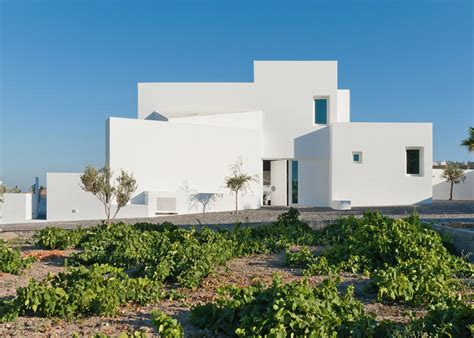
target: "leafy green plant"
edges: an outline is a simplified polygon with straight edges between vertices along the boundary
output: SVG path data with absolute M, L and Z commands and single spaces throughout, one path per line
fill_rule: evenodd
M 184 332 L 182 327 L 177 320 L 172 318 L 161 311 L 156 310 L 151 313 L 152 321 L 158 332 L 160 337 L 179 338 L 184 337 Z
M 326 280 L 319 286 L 311 286 L 306 280 L 285 284 L 276 276 L 271 287 L 266 287 L 262 284 L 257 284 L 249 287 L 241 288 L 230 286 L 222 288 L 216 302 L 197 306 L 191 312 L 191 322 L 198 327 L 210 330 L 216 334 L 229 333 L 233 332 L 238 336 L 273 336 L 277 337 L 294 336 L 356 336 L 370 331 L 375 324 L 374 318 L 364 313 L 363 305 L 353 298 L 353 287 L 349 287 L 343 296 L 337 290 L 337 280 Z
M 332 245 L 323 251 L 322 256 L 306 257 L 307 266 L 306 275 L 323 274 L 340 271 L 359 272 L 368 272 L 372 279 L 372 285 L 377 292 L 380 300 L 400 301 L 412 303 L 416 305 L 445 303 L 460 296 L 456 290 L 463 289 L 459 278 L 471 278 L 474 274 L 473 266 L 467 262 L 450 254 L 443 244 L 443 240 L 439 234 L 421 223 L 416 215 L 396 220 L 384 216 L 377 212 L 369 212 L 359 219 L 353 217 L 343 218 L 336 222 L 321 233 L 318 240 Z
M 67 272 L 58 274 L 54 276 L 50 275 L 42 281 L 31 280 L 27 286 L 17 289 L 17 296 L 12 303 L 4 304 L 12 313 L 15 308 L 18 313 L 30 312 L 48 317 L 60 317 L 69 318 L 84 315 L 94 314 L 99 315 L 111 315 L 115 313 L 119 306 L 131 301 L 140 304 L 144 304 L 158 300 L 163 297 L 163 293 L 158 282 L 142 278 L 134 279 L 129 278 L 121 269 L 106 265 L 93 265 L 89 269 L 84 267 L 70 268 Z
M 79 227 L 74 230 L 69 230 L 56 227 L 47 227 L 42 229 L 35 233 L 34 237 L 35 239 L 35 245 L 45 249 L 58 249 L 63 250 L 65 249 L 77 247 L 81 242 L 84 238 L 86 234 L 86 230 Z
M 74 255 L 68 260 L 68 264 L 77 265 L 89 265 L 97 263 L 109 264 L 118 267 L 129 269 L 136 276 L 146 276 L 155 280 L 177 282 L 187 287 L 194 287 L 199 285 L 200 281 L 218 266 L 235 257 L 259 253 L 269 253 L 278 252 L 290 245 L 312 244 L 315 240 L 315 232 L 306 224 L 298 219 L 299 212 L 292 208 L 287 213 L 280 215 L 277 221 L 270 225 L 264 225 L 252 228 L 237 226 L 233 230 L 214 231 L 204 227 L 201 231 L 183 229 L 169 223 L 159 225 L 142 223 L 133 225 L 119 224 L 113 224 L 107 227 L 101 226 L 89 229 L 80 241 L 81 252 Z
M 22 258 L 20 250 L 15 248 L 11 248 L 5 240 L 0 240 L 0 272 L 15 274 L 18 274 L 26 268 L 28 268 L 36 259 L 33 257 Z
M 288 266 L 293 267 L 301 268 L 305 268 L 314 263 L 317 258 L 313 254 L 308 248 L 309 247 L 304 246 L 299 250 L 295 251 L 293 250 L 287 249 L 285 253 L 285 261 Z
M 455 302 L 447 306 L 440 307 L 430 310 L 427 315 L 409 324 L 408 331 L 413 333 L 419 337 L 425 335 L 433 337 L 474 337 L 474 304 L 466 304 L 458 302 Z

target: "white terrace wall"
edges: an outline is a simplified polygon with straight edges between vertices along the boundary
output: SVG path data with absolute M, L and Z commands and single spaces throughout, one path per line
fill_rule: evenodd
M 32 217 L 32 193 L 4 193 L 3 196 L 4 200 L 3 207 L 3 214 L 1 219 L 0 219 L 2 223 L 22 223 L 27 221 L 31 221 Z
M 332 201 L 345 200 L 350 200 L 353 206 L 370 206 L 407 205 L 419 203 L 429 203 L 432 199 L 432 125 L 428 123 L 336 123 L 331 125 L 331 181 Z M 406 147 L 423 147 L 422 166 L 422 175 L 412 176 L 406 174 Z M 362 163 L 354 163 L 351 154 L 355 152 L 362 152 Z
M 90 193 L 83 191 L 80 187 L 80 173 L 47 173 L 47 185 L 48 189 L 47 206 L 47 221 L 69 221 L 92 220 L 101 220 L 105 218 L 105 213 L 103 204 L 94 196 Z M 140 204 L 132 204 L 125 207 L 120 210 L 117 216 L 119 218 L 126 218 L 145 217 L 149 216 L 148 206 Z
M 198 193 L 211 193 L 220 196 L 207 210 L 211 211 L 232 210 L 234 201 L 233 196 L 225 186 L 224 179 L 230 174 L 229 166 L 241 157 L 244 164 L 243 170 L 249 174 L 262 176 L 261 147 L 261 134 L 258 130 L 233 127 L 168 122 L 117 118 L 110 118 L 107 123 L 109 139 L 108 146 L 108 163 L 116 173 L 123 169 L 133 174 L 138 184 L 137 194 L 148 191 L 184 193 L 188 195 Z M 261 207 L 262 189 L 261 181 L 251 184 L 251 191 L 242 197 L 239 205 L 241 209 L 253 209 Z M 179 213 L 193 213 L 201 209 L 190 202 L 186 207 L 180 207 Z
M 138 83 L 138 119 L 144 119 L 152 113 L 156 112 L 168 117 L 179 117 L 200 114 L 208 114 L 244 112 L 258 110 L 255 100 L 254 83 L 164 83 Z
M 474 170 L 470 169 L 468 170 L 464 170 L 465 178 L 464 182 L 460 183 L 454 185 L 453 190 L 453 200 L 474 200 Z M 448 200 L 450 195 L 450 183 L 446 182 L 442 177 L 443 169 L 432 169 L 433 185 L 433 200 Z

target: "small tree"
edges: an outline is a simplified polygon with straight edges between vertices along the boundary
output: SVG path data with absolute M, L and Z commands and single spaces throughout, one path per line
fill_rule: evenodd
M 250 182 L 258 182 L 258 175 L 251 176 L 247 174 L 242 172 L 242 167 L 243 163 L 242 159 L 238 159 L 237 161 L 230 166 L 231 175 L 225 178 L 226 187 L 230 189 L 231 191 L 235 193 L 235 213 L 238 214 L 238 192 L 246 193 L 250 188 Z
M 447 181 L 445 182 L 450 182 L 450 195 L 449 200 L 453 200 L 453 190 L 454 184 L 457 184 L 464 181 L 465 180 L 465 176 L 463 170 L 458 167 L 457 165 L 453 164 L 447 164 L 443 170 L 442 177 Z
M 106 166 L 100 169 L 97 169 L 91 166 L 87 166 L 80 178 L 81 182 L 81 187 L 85 192 L 90 192 L 100 200 L 104 206 L 106 219 L 106 223 L 109 227 L 112 221 L 116 216 L 121 208 L 125 206 L 129 201 L 137 188 L 136 181 L 132 175 L 121 169 L 121 175 L 116 178 L 117 184 L 114 184 L 112 180 L 113 173 L 109 166 Z M 112 216 L 112 204 L 114 201 L 117 203 L 115 212 Z
M 469 137 L 465 139 L 461 142 L 461 145 L 467 147 L 468 151 L 470 152 L 474 152 L 474 128 L 470 126 L 469 131 Z

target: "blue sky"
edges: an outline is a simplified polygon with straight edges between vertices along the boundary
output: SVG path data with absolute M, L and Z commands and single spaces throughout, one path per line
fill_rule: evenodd
M 135 117 L 137 108 L 137 82 L 170 81 L 252 81 L 252 60 L 339 60 L 339 88 L 351 88 L 351 113 L 353 121 L 433 122 L 434 138 L 434 159 L 463 160 L 474 159 L 458 143 L 466 136 L 468 125 L 474 125 L 473 94 L 473 1 L 257 1 L 50 1 L 0 0 L 0 52 L 1 62 L 0 113 L 0 177 L 6 184 L 28 187 L 37 175 L 45 185 L 45 172 L 80 172 L 88 164 L 103 165 L 105 153 L 105 120 L 108 116 Z

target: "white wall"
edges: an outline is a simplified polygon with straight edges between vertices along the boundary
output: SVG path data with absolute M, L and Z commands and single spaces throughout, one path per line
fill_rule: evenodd
M 233 199 L 227 199 L 232 193 L 225 187 L 224 178 L 230 174 L 229 166 L 240 157 L 244 164 L 243 170 L 252 175 L 259 175 L 261 180 L 262 167 L 261 146 L 261 134 L 258 130 L 229 127 L 142 120 L 115 118 L 109 118 L 108 123 L 108 132 L 110 139 L 108 149 L 111 168 L 117 173 L 121 168 L 132 173 L 137 181 L 138 187 L 137 194 L 146 191 L 165 191 L 174 192 L 179 191 L 205 193 L 216 193 L 224 195 L 221 202 L 215 205 L 213 210 L 225 210 L 227 203 L 233 203 Z M 262 190 L 262 182 L 251 183 L 251 190 L 246 197 L 241 198 L 240 208 L 257 208 L 261 206 Z M 192 210 L 181 210 L 182 214 Z M 232 210 L 233 205 L 226 210 Z
M 83 191 L 80 187 L 80 173 L 47 173 L 47 221 L 54 221 L 87 220 L 100 220 L 105 218 L 105 213 L 103 205 L 95 196 L 90 193 Z M 137 205 L 128 205 L 121 209 L 117 216 L 118 218 L 145 217 L 149 216 L 147 205 Z
M 259 110 L 255 102 L 254 83 L 187 83 L 138 83 L 138 118 L 143 119 L 153 112 L 157 112 L 168 117 L 172 117 L 187 116 L 195 114 L 202 114 L 244 112 Z
M 329 207 L 330 192 L 329 189 L 329 179 L 330 175 L 329 166 L 329 159 L 324 160 L 298 160 L 298 178 L 299 182 L 298 189 L 298 206 L 305 207 L 311 207 L 315 206 L 322 207 Z
M 254 61 L 255 84 L 257 95 L 258 108 L 263 111 L 263 132 L 264 136 L 263 157 L 268 158 L 294 158 L 294 138 L 313 132 L 322 126 L 314 125 L 314 96 L 329 97 L 329 114 L 328 119 L 329 123 L 336 121 L 337 101 L 337 62 L 333 61 Z
M 2 223 L 21 223 L 27 221 L 31 221 L 32 217 L 32 193 L 4 193 L 3 196 L 4 197 Z
M 196 124 L 200 125 L 217 126 L 238 128 L 251 129 L 261 132 L 262 126 L 262 111 L 251 111 L 253 112 L 235 113 L 226 113 L 210 115 L 202 115 L 182 117 L 169 118 L 169 122 L 175 123 Z
M 338 89 L 337 94 L 337 108 L 338 106 L 337 115 L 337 122 L 350 122 L 350 90 L 344 89 L 345 90 Z
M 332 200 L 350 200 L 353 206 L 405 205 L 430 202 L 432 197 L 432 125 L 427 123 L 336 123 L 331 126 L 331 170 L 332 174 L 331 181 Z M 406 175 L 406 147 L 423 147 L 423 176 L 412 176 Z M 353 163 L 352 156 L 352 151 L 363 151 L 363 163 Z
M 349 92 L 345 90 L 337 92 L 337 61 L 254 61 L 254 83 L 139 83 L 138 88 L 138 118 L 143 119 L 155 111 L 169 118 L 188 116 L 197 122 L 199 118 L 192 116 L 213 114 L 240 113 L 252 111 L 263 111 L 263 140 L 262 157 L 269 159 L 294 158 L 294 139 L 320 129 L 320 125 L 314 125 L 314 97 L 329 97 L 329 122 L 344 121 L 349 120 Z M 339 117 L 337 113 L 339 101 L 343 109 Z
M 474 170 L 468 169 L 464 170 L 465 178 L 464 182 L 459 183 L 454 185 L 453 190 L 453 200 L 474 200 Z M 443 169 L 432 169 L 433 189 L 433 199 L 438 200 L 448 200 L 450 195 L 450 183 L 445 181 L 442 177 Z

